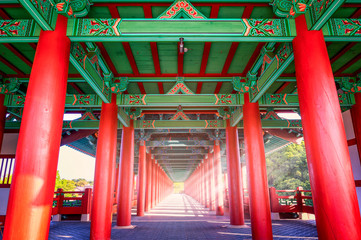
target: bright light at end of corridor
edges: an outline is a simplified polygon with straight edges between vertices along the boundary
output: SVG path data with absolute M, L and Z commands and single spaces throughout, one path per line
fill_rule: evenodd
M 291 120 L 301 120 L 301 118 L 299 114 L 297 113 L 277 113 L 278 116 L 284 119 Z

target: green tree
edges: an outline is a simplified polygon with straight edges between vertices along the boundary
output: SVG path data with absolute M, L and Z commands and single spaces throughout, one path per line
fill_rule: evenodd
M 76 187 L 75 182 L 72 180 L 62 179 L 60 176 L 59 171 L 57 171 L 55 187 L 55 191 L 60 188 L 64 190 L 65 191 L 74 191 Z
M 271 154 L 266 158 L 267 170 L 269 185 L 274 187 L 279 190 L 292 189 L 296 189 L 299 185 L 305 189 L 310 189 L 309 173 L 308 172 L 307 161 L 304 142 L 300 144 L 292 144 L 278 151 Z

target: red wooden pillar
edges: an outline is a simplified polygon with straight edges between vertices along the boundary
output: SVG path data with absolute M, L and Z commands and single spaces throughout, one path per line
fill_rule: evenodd
M 210 207 L 209 206 L 208 199 L 208 183 L 207 168 L 206 159 L 203 159 L 202 168 L 203 178 L 202 176 L 203 186 L 204 202 L 205 203 L 203 203 L 206 208 Z
M 146 156 L 146 190 L 145 207 L 145 212 L 147 212 L 150 210 L 151 206 L 151 183 L 151 176 L 152 178 L 151 172 L 152 168 L 151 157 L 151 153 L 147 153 Z
M 244 122 L 244 133 L 246 153 L 248 184 L 248 189 L 250 205 L 250 209 L 252 232 L 252 239 L 257 240 L 257 239 L 262 240 L 273 239 L 269 194 L 267 177 L 264 145 L 261 122 L 258 103 L 250 103 L 248 94 L 245 94 L 245 103 L 243 108 L 244 114 L 243 120 Z
M 296 18 L 297 36 L 293 41 L 299 102 L 307 156 L 318 234 L 319 239 L 339 239 L 361 239 L 360 213 L 356 194 L 354 181 L 339 102 L 332 71 L 322 31 L 308 31 L 304 15 Z
M 121 146 L 121 150 L 119 176 L 119 186 L 118 195 L 119 195 L 117 211 L 117 226 L 131 226 L 131 213 L 132 201 L 134 193 L 133 171 L 134 159 L 134 133 L 133 120 L 130 120 L 130 127 L 123 127 Z
M 0 94 L 0 151 L 1 151 L 3 139 L 4 132 L 5 128 L 5 124 L 6 118 L 7 108 L 4 104 L 5 95 L 4 94 Z
M 144 140 L 140 140 L 139 153 L 138 174 L 138 181 L 137 202 L 137 216 L 144 216 L 145 198 L 146 178 L 146 148 Z
M 356 103 L 352 106 L 351 111 L 352 120 L 353 124 L 354 131 L 356 140 L 358 152 L 360 161 L 361 161 L 361 93 L 356 93 L 354 95 Z
M 219 216 L 223 216 L 224 214 L 223 192 L 224 190 L 222 176 L 221 156 L 220 153 L 220 145 L 219 140 L 215 140 L 217 141 L 214 141 L 214 166 L 215 194 L 215 203 L 216 215 Z
M 213 164 L 213 155 L 212 153 L 208 153 L 208 158 L 207 162 L 208 170 L 208 178 L 209 200 L 209 207 L 210 211 L 214 211 L 215 207 L 214 202 L 214 181 Z
M 243 225 L 244 222 L 243 200 L 242 196 L 243 192 L 242 182 L 242 177 L 240 167 L 240 158 L 239 145 L 238 132 L 237 127 L 231 127 L 229 119 L 228 118 L 226 129 L 226 146 L 228 178 L 229 188 L 229 203 L 230 225 Z
M 159 200 L 158 196 L 159 197 L 158 193 L 159 187 L 158 189 L 159 176 L 158 165 L 159 164 L 155 163 L 155 205 L 157 205 L 159 201 Z
M 57 166 L 61 137 L 62 125 L 65 101 L 70 49 L 70 40 L 66 37 L 67 23 L 67 18 L 59 15 L 55 31 L 41 31 L 30 77 L 21 125 L 17 148 L 15 169 L 8 202 L 6 225 L 3 239 L 15 240 L 20 239 L 35 240 L 48 239 L 49 228 L 53 199 Z
M 151 204 L 151 208 L 152 208 L 156 205 L 155 202 L 155 185 L 156 185 L 155 181 L 156 177 L 155 166 L 155 160 L 152 160 L 152 189 Z
M 117 131 L 117 114 L 116 95 L 113 94 L 111 103 L 103 103 L 102 108 L 99 129 L 99 133 L 97 147 L 95 171 L 94 184 L 94 190 L 91 214 L 91 226 L 90 239 L 95 240 L 110 239 L 111 234 L 112 209 L 114 197 L 114 172 L 116 157 Z

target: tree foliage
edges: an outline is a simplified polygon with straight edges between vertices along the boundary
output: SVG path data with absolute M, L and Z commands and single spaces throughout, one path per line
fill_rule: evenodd
M 64 190 L 65 191 L 74 191 L 76 187 L 83 187 L 88 185 L 92 185 L 92 181 L 87 181 L 87 180 L 82 178 L 69 180 L 68 179 L 64 179 L 60 177 L 59 171 L 57 171 L 55 189 L 55 191 L 60 188 Z
M 300 144 L 292 144 L 284 148 L 269 155 L 266 159 L 268 180 L 270 186 L 274 186 L 277 190 L 294 189 L 300 186 L 307 190 L 311 189 L 310 186 L 309 174 L 307 165 L 307 161 L 304 142 Z

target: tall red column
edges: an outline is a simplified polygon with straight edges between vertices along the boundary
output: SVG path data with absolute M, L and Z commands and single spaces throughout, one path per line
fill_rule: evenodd
M 226 134 L 226 146 L 227 162 L 229 193 L 229 203 L 230 225 L 244 225 L 244 219 L 243 200 L 242 196 L 243 190 L 242 183 L 241 185 L 242 177 L 240 167 L 240 160 L 239 145 L 238 132 L 237 127 L 231 127 L 229 119 L 227 119 Z
M 158 193 L 159 189 L 158 187 L 159 179 L 159 172 L 158 165 L 159 164 L 155 163 L 155 204 L 157 205 L 159 201 L 159 197 Z
M 145 212 L 147 212 L 150 210 L 151 206 L 151 188 L 152 190 L 151 183 L 151 172 L 152 168 L 151 161 L 151 153 L 147 153 L 146 156 L 146 190 L 145 207 Z
M 8 203 L 6 222 L 6 227 L 3 239 L 15 240 L 20 239 L 35 240 L 48 239 L 49 228 L 53 199 L 57 166 L 61 137 L 62 125 L 65 101 L 70 49 L 70 40 L 66 37 L 67 21 L 66 17 L 58 16 L 57 24 L 55 31 L 41 31 L 28 86 L 23 115 L 17 147 L 15 168 Z
M 353 124 L 354 131 L 356 140 L 358 152 L 360 161 L 361 161 L 361 93 L 356 93 L 354 95 L 356 103 L 352 106 L 351 111 L 352 120 Z
M 151 208 L 152 208 L 156 205 L 155 200 L 155 195 L 156 179 L 156 175 L 155 164 L 155 160 L 152 160 L 152 189 L 151 204 Z
M 144 140 L 140 140 L 139 152 L 138 173 L 138 181 L 137 202 L 137 216 L 144 216 L 145 199 L 146 179 L 146 148 Z
M 214 202 L 214 181 L 213 164 L 213 155 L 212 153 L 208 153 L 207 168 L 208 166 L 208 179 L 209 203 L 209 207 L 210 211 L 214 211 L 215 207 Z
M 223 194 L 224 189 L 222 177 L 221 155 L 220 154 L 220 144 L 218 139 L 214 143 L 214 173 L 215 179 L 214 177 L 215 183 L 215 205 L 216 215 L 218 216 L 222 216 L 224 215 L 224 211 Z
M 202 171 L 203 177 L 202 176 L 203 186 L 204 202 L 205 203 L 203 203 L 206 208 L 210 207 L 209 206 L 208 199 L 208 189 L 207 172 L 207 168 L 206 161 L 207 160 L 203 159 L 202 167 Z
M 119 195 L 117 211 L 117 226 L 131 226 L 131 212 L 133 193 L 133 181 L 134 149 L 134 133 L 133 120 L 130 120 L 130 127 L 123 127 L 121 147 L 120 165 L 119 174 L 119 186 L 118 195 Z
M 296 18 L 297 36 L 293 41 L 299 102 L 305 141 L 312 193 L 319 239 L 339 239 L 361 239 L 360 213 L 356 194 L 354 181 L 340 107 L 331 67 L 322 31 L 308 31 L 304 15 Z
M 111 229 L 112 213 L 114 189 L 114 173 L 116 157 L 117 131 L 117 114 L 116 95 L 113 94 L 111 103 L 102 103 L 102 106 L 97 147 L 94 183 L 94 190 L 91 214 L 91 226 L 90 239 L 96 240 L 111 239 Z
M 262 240 L 273 239 L 269 194 L 266 167 L 266 163 L 263 136 L 260 115 L 258 103 L 250 103 L 248 94 L 245 94 L 245 103 L 243 109 L 244 115 L 243 119 L 244 125 L 244 133 L 246 153 L 248 184 L 248 188 L 250 204 L 250 209 L 252 232 L 252 240 Z

